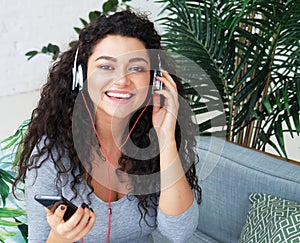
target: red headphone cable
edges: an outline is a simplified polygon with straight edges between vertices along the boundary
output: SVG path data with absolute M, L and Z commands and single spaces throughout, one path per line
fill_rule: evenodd
M 110 239 L 110 235 L 111 227 L 110 228 L 111 222 L 112 211 L 111 207 L 112 189 L 110 182 L 111 182 L 110 177 L 110 167 L 111 161 L 116 155 L 119 150 L 125 145 L 138 122 L 144 112 L 149 105 L 151 100 L 151 96 L 149 99 L 147 103 L 143 109 L 134 123 L 123 143 L 116 150 L 112 155 L 113 156 L 109 157 L 106 149 L 96 129 L 95 122 L 94 124 L 93 118 L 84 95 L 83 92 L 81 92 L 83 100 L 89 115 L 91 121 L 93 126 L 94 133 L 95 133 L 103 151 L 105 157 L 108 162 L 108 179 L 109 189 L 108 210 L 108 229 L 107 233 L 106 242 L 108 243 Z M 84 239 L 82 238 L 80 242 L 84 243 Z

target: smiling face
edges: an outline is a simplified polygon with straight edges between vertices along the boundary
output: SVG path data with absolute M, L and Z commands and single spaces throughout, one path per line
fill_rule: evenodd
M 89 94 L 96 108 L 96 115 L 107 116 L 118 118 L 127 118 L 131 113 L 139 108 L 144 102 L 147 96 L 150 82 L 150 59 L 143 43 L 138 39 L 130 37 L 125 37 L 118 35 L 109 35 L 100 41 L 94 48 L 92 55 L 89 57 L 87 65 L 87 84 Z

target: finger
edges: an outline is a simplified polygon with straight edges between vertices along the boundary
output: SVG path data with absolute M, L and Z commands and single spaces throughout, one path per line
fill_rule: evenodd
M 175 117 L 177 117 L 178 112 L 179 104 L 177 93 L 168 91 L 163 89 L 164 90 L 161 90 L 155 91 L 155 94 L 159 96 L 161 95 L 164 96 L 164 104 L 163 108 L 165 108 L 167 112 L 171 114 Z M 162 107 L 155 108 L 154 106 L 153 111 L 154 113 L 160 111 L 160 108 Z
M 59 206 L 54 212 L 47 208 L 45 208 L 50 225 L 57 224 L 58 224 L 64 221 L 63 218 L 64 215 L 66 210 L 66 206 L 62 204 L 62 205 Z
M 82 231 L 82 235 L 83 233 L 82 237 L 83 236 L 87 234 L 92 228 L 96 220 L 96 215 L 92 212 L 90 210 L 89 214 L 89 218 L 87 223 L 85 227 Z
M 85 207 L 84 212 L 80 221 L 78 224 L 78 227 L 77 227 L 79 231 L 79 232 L 83 229 L 84 229 L 88 222 L 90 217 L 90 211 L 87 207 L 86 209 Z
M 46 212 L 47 216 L 50 216 L 54 214 L 54 212 L 53 212 L 49 209 L 46 207 L 44 207 L 44 208 Z
M 177 90 L 177 86 L 171 75 L 166 71 L 164 70 L 162 70 L 163 77 L 166 79 L 166 83 L 168 83 L 172 86 L 174 90 Z
M 160 104 L 160 99 L 161 99 L 160 95 L 156 94 L 156 91 L 155 94 L 153 96 L 153 112 L 155 112 L 159 111 L 160 107 L 161 109 Z
M 86 208 L 82 210 L 84 213 L 78 225 L 72 230 L 72 234 L 76 235 L 76 238 L 78 238 L 78 240 L 82 238 L 90 231 L 93 226 L 95 222 L 96 218 L 95 214 L 90 210 L 91 209 Z
M 172 77 L 169 73 L 169 72 L 165 70 L 161 70 L 162 73 L 164 77 L 165 77 L 169 80 L 172 81 L 173 84 L 175 84 L 175 82 Z
M 76 241 L 78 241 L 84 237 L 84 236 L 88 234 L 93 227 L 96 221 L 96 216 L 91 210 L 87 209 L 86 211 L 87 211 L 88 218 L 86 222 L 85 223 L 82 228 L 81 227 L 81 225 L 78 225 L 78 229 L 81 228 L 80 230 L 76 236 Z
M 64 215 L 67 208 L 65 204 L 64 206 L 63 204 L 61 205 L 56 209 L 54 214 L 56 218 L 60 221 L 63 220 Z
M 78 207 L 76 211 L 71 217 L 71 218 L 67 220 L 66 225 L 70 231 L 72 228 L 72 230 L 78 225 L 84 214 L 84 209 L 85 209 L 87 205 L 84 203 L 82 203 L 81 206 Z
M 175 92 L 174 92 L 164 89 L 160 90 L 156 90 L 155 92 L 155 95 L 161 95 L 165 97 L 165 102 L 169 102 L 168 103 L 171 104 L 170 102 L 173 101 L 174 104 L 178 104 L 178 94 Z M 166 106 L 168 104 L 166 103 L 165 103 Z
M 175 91 L 176 89 L 177 88 L 168 81 L 170 80 L 168 80 L 164 77 L 156 77 L 156 81 L 157 80 L 163 83 L 164 90 L 165 89 L 172 91 Z

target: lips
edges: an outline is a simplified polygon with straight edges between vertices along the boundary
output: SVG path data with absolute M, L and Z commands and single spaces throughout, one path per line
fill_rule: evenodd
M 130 93 L 112 91 L 108 91 L 106 92 L 105 92 L 107 96 L 114 98 L 124 99 L 128 99 L 132 97 L 134 95 Z
M 123 103 L 130 100 L 130 99 L 135 95 L 131 93 L 126 91 L 106 91 L 105 94 L 108 98 L 119 103 Z

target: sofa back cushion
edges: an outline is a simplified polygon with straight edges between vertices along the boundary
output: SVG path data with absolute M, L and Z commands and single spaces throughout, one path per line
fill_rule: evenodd
M 200 205 L 200 212 L 198 230 L 221 242 L 238 242 L 242 228 L 246 221 L 246 218 L 249 207 L 249 195 L 253 192 L 265 193 L 290 200 L 300 202 L 300 166 L 292 164 L 287 162 L 247 148 L 236 145 L 214 137 L 198 137 L 198 144 L 197 149 L 200 161 L 197 165 L 197 172 L 202 190 L 202 202 Z

